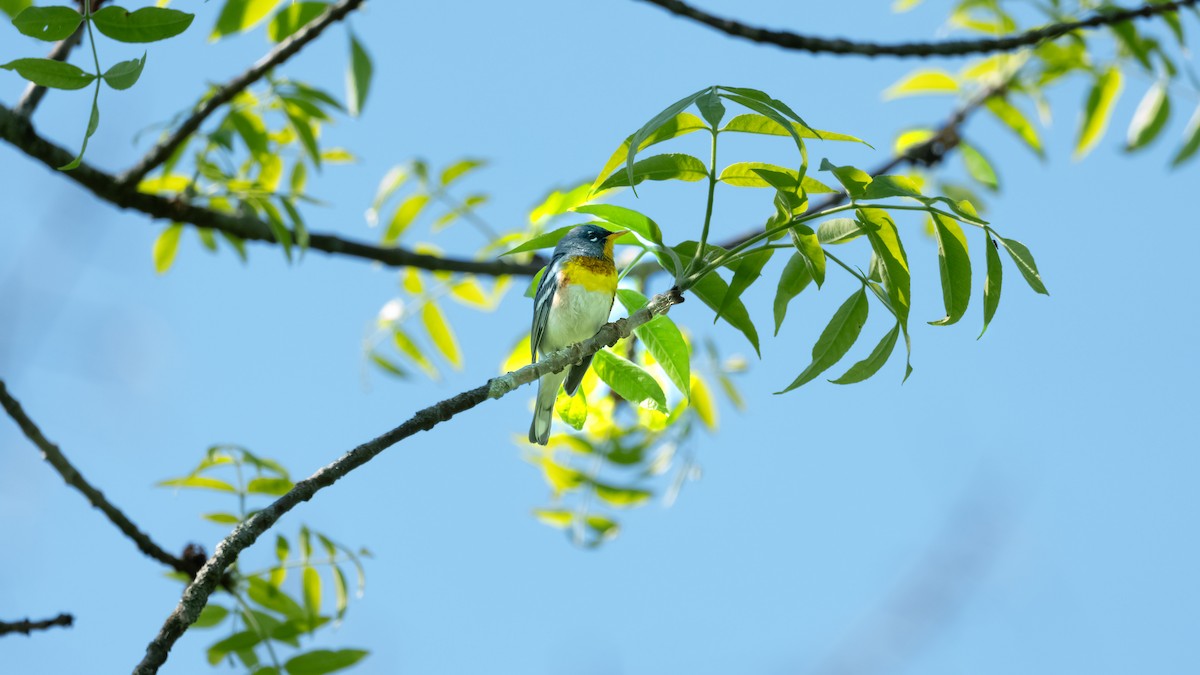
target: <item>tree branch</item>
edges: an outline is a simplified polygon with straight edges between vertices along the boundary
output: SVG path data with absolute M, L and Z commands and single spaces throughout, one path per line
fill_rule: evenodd
M 21 633 L 27 635 L 34 631 L 41 630 L 45 630 L 55 626 L 59 626 L 68 627 L 72 626 L 74 619 L 72 615 L 65 613 L 61 613 L 54 618 L 37 621 L 31 621 L 27 619 L 21 621 L 11 622 L 0 621 L 0 636 L 11 633 Z
M 98 197 L 119 207 L 136 210 L 152 217 L 209 228 L 237 236 L 242 239 L 278 243 L 266 223 L 252 216 L 223 213 L 192 204 L 180 198 L 172 198 L 139 192 L 136 185 L 121 184 L 116 177 L 85 162 L 74 170 L 60 173 L 86 188 Z M 456 259 L 417 253 L 400 247 L 382 247 L 329 234 L 313 233 L 310 238 L 310 249 L 380 262 L 391 267 L 414 267 L 436 271 L 441 270 L 495 276 L 506 275 L 533 276 L 543 266 L 539 261 L 519 262 Z M 74 154 L 38 135 L 29 120 L 0 105 L 0 137 L 52 169 L 67 164 L 74 158 Z
M 677 288 L 650 299 L 646 306 L 625 318 L 604 325 L 592 338 L 557 351 L 538 362 L 490 380 L 485 384 L 422 409 L 401 425 L 347 452 L 343 456 L 295 484 L 289 492 L 239 525 L 217 545 L 212 556 L 184 591 L 181 600 L 147 648 L 145 657 L 134 670 L 134 675 L 151 675 L 164 664 L 173 645 L 199 615 L 227 567 L 287 512 L 393 445 L 421 431 L 425 431 L 489 399 L 497 399 L 544 375 L 560 371 L 632 334 L 633 330 L 657 316 L 667 313 L 672 305 L 681 303 L 684 299 Z
M 296 54 L 306 45 L 314 40 L 329 26 L 338 21 L 362 4 L 363 0 L 341 0 L 304 27 L 281 42 L 246 71 L 221 87 L 209 97 L 171 134 L 155 146 L 136 164 L 117 179 L 122 186 L 136 186 L 147 174 L 167 160 L 179 145 L 198 129 L 207 117 L 265 75 L 270 70 Z
M 1148 3 L 1135 8 L 1113 11 L 1101 11 L 1084 20 L 1051 24 L 1043 27 L 1007 36 L 972 40 L 953 40 L 933 42 L 883 43 L 858 42 L 842 39 L 832 39 L 747 25 L 735 20 L 717 16 L 678 0 L 641 0 L 660 7 L 674 14 L 708 26 L 725 34 L 755 42 L 775 45 L 788 50 L 845 55 L 910 57 L 961 56 L 1014 50 L 1057 38 L 1077 30 L 1095 28 L 1131 20 L 1151 17 L 1183 8 L 1195 6 L 1199 0 L 1183 0 L 1160 3 Z
M 28 439 L 42 451 L 43 457 L 62 477 L 67 484 L 81 492 L 93 506 L 98 509 L 147 556 L 190 576 L 195 574 L 197 567 L 194 562 L 189 562 L 168 553 L 145 534 L 121 511 L 117 508 L 97 489 L 88 483 L 57 446 L 48 440 L 37 426 L 26 414 L 17 400 L 9 393 L 3 380 L 0 380 L 0 405 L 17 424 Z

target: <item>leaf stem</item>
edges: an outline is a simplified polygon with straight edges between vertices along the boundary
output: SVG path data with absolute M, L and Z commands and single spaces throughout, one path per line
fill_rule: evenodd
M 714 128 L 710 130 L 712 136 L 708 182 L 709 182 L 705 215 L 700 242 L 695 256 L 689 265 L 683 276 L 687 277 L 690 271 L 701 265 L 706 255 L 707 241 L 709 234 L 714 202 L 715 188 L 717 181 L 716 167 L 718 130 Z

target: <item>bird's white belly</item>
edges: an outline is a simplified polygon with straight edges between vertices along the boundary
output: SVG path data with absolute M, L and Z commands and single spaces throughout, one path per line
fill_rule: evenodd
M 602 325 L 607 322 L 612 306 L 612 295 L 602 291 L 587 290 L 580 283 L 557 288 L 552 301 L 552 307 L 541 343 L 540 351 L 544 354 L 593 337 Z

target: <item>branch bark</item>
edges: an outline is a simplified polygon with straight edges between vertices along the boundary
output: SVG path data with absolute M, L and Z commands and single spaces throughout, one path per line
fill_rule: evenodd
M 306 45 L 316 39 L 327 27 L 340 20 L 362 4 L 363 0 L 341 0 L 300 30 L 281 42 L 246 71 L 218 89 L 209 97 L 173 132 L 154 147 L 136 164 L 118 178 L 120 184 L 127 187 L 136 186 L 146 175 L 166 161 L 177 148 L 215 111 L 265 75 L 268 71 L 292 57 Z
M 84 162 L 76 169 L 62 174 L 89 190 L 99 198 L 121 208 L 132 209 L 153 217 L 221 231 L 249 240 L 278 243 L 266 223 L 252 216 L 221 213 L 189 203 L 185 200 L 138 192 L 136 185 L 121 184 L 116 177 Z M 493 276 L 507 275 L 532 276 L 543 266 L 537 261 L 522 263 L 497 260 L 469 260 L 422 254 L 399 247 L 382 247 L 329 234 L 313 233 L 310 238 L 310 249 L 379 262 L 391 267 L 414 267 L 436 271 L 442 270 Z M 72 161 L 74 154 L 38 135 L 29 120 L 0 105 L 0 137 L 53 170 Z
M 44 459 L 57 471 L 67 484 L 81 492 L 93 506 L 101 511 L 125 536 L 132 540 L 145 555 L 189 576 L 196 573 L 196 565 L 170 554 L 143 532 L 120 510 L 115 506 L 97 489 L 88 482 L 69 461 L 58 447 L 47 439 L 38 427 L 27 415 L 20 404 L 8 391 L 4 381 L 0 379 L 0 405 L 17 424 L 28 439 L 42 451 Z
M 65 613 L 61 613 L 57 616 L 50 619 L 35 621 L 25 620 L 13 622 L 6 622 L 0 621 L 0 636 L 11 633 L 21 633 L 27 635 L 34 631 L 41 630 L 45 630 L 57 626 L 69 627 L 72 626 L 74 619 L 72 615 Z
M 490 380 L 485 384 L 422 409 L 401 425 L 349 451 L 336 460 L 295 484 L 289 492 L 239 525 L 217 545 L 212 556 L 184 591 L 181 600 L 147 648 L 145 657 L 134 669 L 134 675 L 152 675 L 164 664 L 174 643 L 198 617 L 228 566 L 287 512 L 397 443 L 421 431 L 426 431 L 443 422 L 490 399 L 497 399 L 544 375 L 560 371 L 632 334 L 633 330 L 685 300 L 677 289 L 650 298 L 646 306 L 627 317 L 604 325 L 594 337 L 555 352 L 538 362 Z
M 803 52 L 874 57 L 887 56 L 906 58 L 923 58 L 943 56 L 962 56 L 1009 51 L 1051 40 L 1081 29 L 1090 29 L 1132 20 L 1152 17 L 1196 5 L 1200 0 L 1183 0 L 1161 3 L 1148 3 L 1135 8 L 1113 11 L 1101 11 L 1084 20 L 1058 23 L 1007 36 L 972 40 L 954 40 L 931 42 L 883 43 L 860 42 L 843 39 L 833 39 L 747 25 L 736 20 L 717 16 L 678 0 L 641 0 L 662 8 L 671 13 L 705 25 L 734 37 Z

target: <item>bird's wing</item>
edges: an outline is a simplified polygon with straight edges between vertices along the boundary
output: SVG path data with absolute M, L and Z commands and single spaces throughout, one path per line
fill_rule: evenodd
M 558 284 L 558 275 L 565 255 L 555 255 L 548 265 L 541 279 L 534 298 L 534 308 L 530 341 L 532 362 L 536 362 L 540 343 L 548 323 L 550 311 Z

